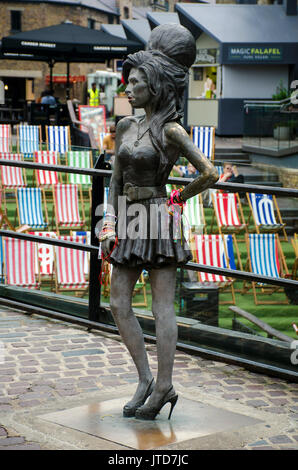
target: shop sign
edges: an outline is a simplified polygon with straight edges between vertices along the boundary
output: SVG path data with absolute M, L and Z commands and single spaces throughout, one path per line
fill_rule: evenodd
M 235 61 L 279 61 L 283 59 L 283 51 L 282 47 L 272 46 L 257 46 L 245 47 L 229 46 L 228 51 L 228 59 Z
M 215 49 L 210 49 L 204 48 L 206 49 L 197 49 L 197 53 L 195 63 L 201 63 L 205 64 L 207 63 L 214 64 L 217 62 L 217 58 L 219 53 L 219 49 L 213 48 Z

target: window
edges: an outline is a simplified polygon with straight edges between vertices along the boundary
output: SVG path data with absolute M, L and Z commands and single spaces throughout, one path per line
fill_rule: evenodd
M 17 32 L 21 31 L 21 16 L 22 12 L 18 10 L 12 10 L 11 13 L 11 32 Z
M 88 28 L 93 29 L 95 29 L 95 20 L 90 18 L 88 18 Z

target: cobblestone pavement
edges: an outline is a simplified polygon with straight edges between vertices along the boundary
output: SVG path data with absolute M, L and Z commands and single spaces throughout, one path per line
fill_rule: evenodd
M 30 316 L 0 306 L 0 355 L 4 350 L 4 358 L 0 356 L 0 450 L 10 449 L 21 450 L 25 449 L 34 450 L 48 448 L 44 443 L 30 440 L 12 428 L 3 425 L 6 417 L 15 412 L 25 410 L 30 413 L 45 403 L 55 404 L 59 399 L 68 397 L 79 398 L 83 393 L 85 397 L 98 392 L 98 400 L 100 401 L 101 391 L 114 391 L 124 385 L 136 383 L 137 375 L 129 353 L 116 336 L 87 331 L 85 329 L 62 322 L 49 320 L 35 315 Z M 191 356 L 177 350 L 174 372 L 174 385 L 180 393 L 203 394 L 214 399 L 216 406 L 220 403 L 242 404 L 252 409 L 264 410 L 268 414 L 276 416 L 276 424 L 281 417 L 286 418 L 286 423 L 272 433 L 245 444 L 244 449 L 298 449 L 298 384 L 291 383 L 272 377 L 256 374 L 239 367 Z M 157 365 L 155 345 L 148 345 L 151 367 L 156 370 Z

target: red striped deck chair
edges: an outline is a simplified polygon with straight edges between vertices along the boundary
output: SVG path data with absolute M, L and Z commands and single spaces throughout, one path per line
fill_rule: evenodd
M 4 260 L 5 284 L 10 285 L 35 289 L 39 289 L 40 285 L 40 278 L 39 273 L 36 277 L 35 268 L 36 248 L 35 243 L 25 240 L 4 237 Z
M 54 245 L 44 244 L 39 242 L 35 244 L 37 253 L 35 267 L 35 274 L 40 273 L 41 282 L 50 280 L 51 282 L 53 278 L 54 268 Z M 32 235 L 52 238 L 56 238 L 55 232 L 45 232 L 31 231 L 27 232 Z
M 11 152 L 12 146 L 11 130 L 11 126 L 7 124 L 0 124 L 0 152 Z
M 1 185 L 3 192 L 3 201 L 4 211 L 6 214 L 6 192 L 11 189 L 15 189 L 23 187 L 26 187 L 27 184 L 26 179 L 26 175 L 23 168 L 19 167 L 15 167 L 3 165 L 1 165 Z M 24 161 L 22 154 L 6 153 L 0 153 L 0 158 L 6 160 Z
M 86 253 L 84 251 L 75 249 L 58 246 L 55 246 L 55 274 L 56 293 L 63 291 L 74 291 L 81 292 L 84 296 L 89 286 L 88 278 L 84 271 L 84 258 Z M 57 239 L 67 241 L 84 244 L 85 240 L 83 236 L 57 236 Z
M 225 240 L 222 235 L 200 235 L 194 234 L 191 246 L 193 252 L 193 256 L 196 262 L 200 264 L 210 266 L 222 268 L 230 268 L 229 258 Z M 216 283 L 221 291 L 230 289 L 232 296 L 232 301 L 221 301 L 220 304 L 229 304 L 233 303 L 235 306 L 235 293 L 233 284 L 234 280 L 222 275 L 213 274 L 205 272 L 198 272 L 198 280 L 202 283 Z
M 289 276 L 287 265 L 278 234 L 246 234 L 245 237 L 248 256 L 246 265 L 246 269 L 255 274 L 276 278 Z M 251 285 L 254 299 L 256 305 L 263 304 L 267 304 L 271 305 L 276 304 L 288 304 L 288 297 L 284 300 L 280 300 L 280 298 L 272 298 L 273 294 L 279 291 L 283 291 L 283 289 L 279 287 L 271 286 L 258 282 L 251 282 L 250 284 L 244 280 L 242 293 L 245 294 L 249 291 Z M 272 299 L 268 300 L 268 294 L 269 294 Z
M 59 235 L 61 229 L 81 228 L 85 226 L 85 219 L 84 206 L 81 186 L 70 184 L 58 184 L 53 187 L 53 194 L 54 208 L 53 215 L 55 214 L 56 230 Z M 81 217 L 80 211 L 83 215 Z
M 219 231 L 220 234 L 225 233 L 231 233 L 229 232 L 239 233 L 243 231 L 247 231 L 247 225 L 244 219 L 243 212 L 240 200 L 238 193 L 225 193 L 217 192 L 212 194 L 212 200 L 214 211 L 212 220 L 211 225 L 211 232 L 213 228 L 214 214 L 215 214 Z
M 56 171 L 40 170 L 35 170 L 36 181 L 38 186 L 46 187 L 47 188 L 60 182 L 58 174 Z M 55 165 L 59 164 L 58 152 L 52 151 L 39 151 L 34 153 L 34 161 L 37 163 Z

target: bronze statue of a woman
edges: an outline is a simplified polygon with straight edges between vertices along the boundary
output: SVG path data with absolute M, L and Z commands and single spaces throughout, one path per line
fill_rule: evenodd
M 169 24 L 157 27 L 152 32 L 147 49 L 128 56 L 123 66 L 123 76 L 127 84 L 126 93 L 132 108 L 143 108 L 146 115 L 124 117 L 117 125 L 114 169 L 110 184 L 107 211 L 99 238 L 104 256 L 113 264 L 110 298 L 111 311 L 122 338 L 132 357 L 138 371 L 139 381 L 134 397 L 123 407 L 123 416 L 152 420 L 166 403 L 171 403 L 169 420 L 178 397 L 172 385 L 172 375 L 177 338 L 177 329 L 174 305 L 174 298 L 177 266 L 183 265 L 192 258 L 191 253 L 183 237 L 182 223 L 175 211 L 163 210 L 169 206 L 165 185 L 172 168 L 180 155 L 186 157 L 199 172 L 199 176 L 180 192 L 176 192 L 171 199 L 171 206 L 181 206 L 185 201 L 213 185 L 218 179 L 217 171 L 210 162 L 193 143 L 180 123 L 183 112 L 183 96 L 188 80 L 188 70 L 195 60 L 196 50 L 194 38 L 188 30 L 180 25 Z M 158 368 L 155 384 L 149 365 L 142 332 L 131 306 L 134 287 L 143 269 L 148 270 L 152 293 L 152 312 L 155 319 Z M 137 207 L 142 216 L 139 220 L 138 236 L 132 236 L 126 231 L 126 236 L 119 236 L 123 226 L 128 227 L 133 215 L 133 207 Z M 125 213 L 118 203 L 119 196 L 126 197 Z

